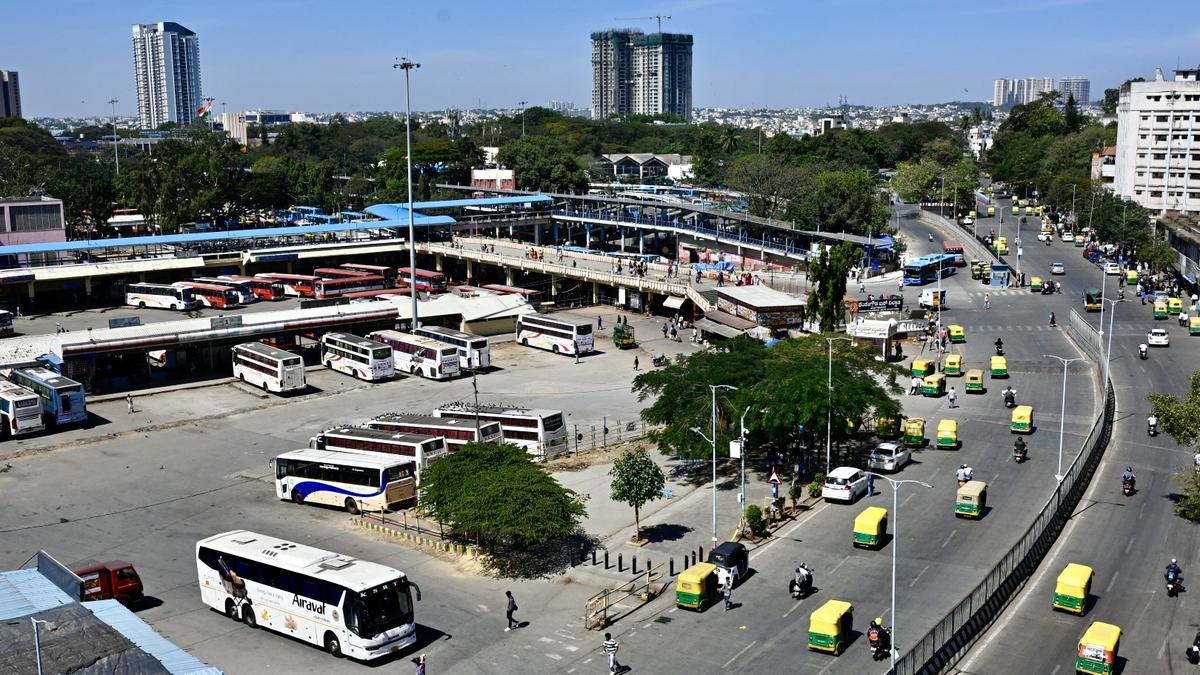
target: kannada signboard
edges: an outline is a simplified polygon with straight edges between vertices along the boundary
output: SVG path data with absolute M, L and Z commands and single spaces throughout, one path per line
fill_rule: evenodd
M 894 312 L 901 311 L 903 304 L 903 297 L 889 297 L 869 300 L 858 300 L 857 303 L 850 301 L 852 312 L 863 313 Z
M 213 330 L 218 330 L 242 326 L 242 316 L 232 316 L 230 317 L 214 317 L 210 318 L 210 328 Z

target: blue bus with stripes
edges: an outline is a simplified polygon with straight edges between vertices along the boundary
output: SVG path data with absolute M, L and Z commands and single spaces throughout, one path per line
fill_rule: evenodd
M 13 370 L 7 379 L 12 382 L 31 390 L 39 396 L 42 406 L 43 418 L 48 426 L 85 422 L 88 416 L 86 411 L 85 394 L 83 385 L 48 368 L 22 368 Z
M 919 286 L 936 282 L 941 278 L 949 277 L 957 272 L 956 255 L 940 253 L 923 256 L 912 261 L 905 265 L 903 269 L 903 283 L 907 286 Z

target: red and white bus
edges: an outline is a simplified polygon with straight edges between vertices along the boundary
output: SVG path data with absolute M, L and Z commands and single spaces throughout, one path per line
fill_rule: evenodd
M 317 279 L 314 283 L 314 298 L 323 299 L 344 296 L 348 294 L 370 291 L 383 290 L 387 287 L 383 277 L 375 276 L 364 276 L 360 277 L 348 277 L 336 279 Z
M 191 289 L 194 298 L 203 306 L 215 308 L 230 308 L 239 306 L 238 290 L 225 286 L 187 281 L 173 283 L 174 287 Z
M 417 290 L 432 293 L 442 293 L 448 291 L 448 283 L 445 275 L 440 272 L 425 270 L 418 268 L 415 273 Z M 405 287 L 411 285 L 413 273 L 412 268 L 404 267 L 398 270 L 396 284 Z
M 313 270 L 313 275 L 326 279 L 351 278 L 366 276 L 372 276 L 371 273 L 345 269 L 337 268 L 317 268 Z
M 419 375 L 428 379 L 443 380 L 458 376 L 460 372 L 458 354 L 455 347 L 430 338 L 389 330 L 382 330 L 369 333 L 366 338 L 391 346 L 393 351 L 395 371 Z
M 261 300 L 279 300 L 285 298 L 285 293 L 283 284 L 277 281 L 255 277 L 235 275 L 223 275 L 217 278 L 231 281 L 247 283 L 256 297 Z
M 354 426 L 333 428 L 309 439 L 309 447 L 321 450 L 334 450 L 344 452 L 371 453 L 383 453 L 413 458 L 419 471 L 448 453 L 445 437 L 395 432 L 378 429 Z
M 966 266 L 966 262 L 964 246 L 958 242 L 950 240 L 944 240 L 943 245 L 944 253 L 955 256 L 954 261 L 955 266 L 960 267 Z
M 347 263 L 338 266 L 347 270 L 360 271 L 375 275 L 381 276 L 388 280 L 388 284 L 394 284 L 396 276 L 396 269 L 392 267 L 366 264 L 352 263 Z
M 233 288 L 238 293 L 238 303 L 244 305 L 256 302 L 258 298 L 254 293 L 249 283 L 220 278 L 197 277 L 192 279 L 192 282 Z
M 254 275 L 256 278 L 265 279 L 282 284 L 285 295 L 309 298 L 315 298 L 315 284 L 321 280 L 317 276 L 277 273 L 262 273 Z
M 453 453 L 470 442 L 504 443 L 501 424 L 497 421 L 483 419 L 477 420 L 401 413 L 392 413 L 379 416 L 366 423 L 366 427 L 385 431 L 425 435 L 444 438 L 448 449 Z

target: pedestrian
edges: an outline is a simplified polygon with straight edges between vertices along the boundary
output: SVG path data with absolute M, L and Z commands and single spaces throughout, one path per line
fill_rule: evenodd
M 507 625 L 505 629 L 506 632 L 514 628 L 519 627 L 519 623 L 515 620 L 513 615 L 518 608 L 514 597 L 510 591 L 506 591 L 506 613 Z
M 603 329 L 603 321 L 602 316 L 598 315 L 597 319 L 598 321 L 598 329 Z
M 956 392 L 954 387 L 950 387 L 948 391 L 948 398 L 949 408 L 954 408 L 958 407 L 956 402 L 957 398 Z
M 636 354 L 634 360 L 633 364 L 633 368 L 635 371 L 639 370 L 639 360 Z
M 667 336 L 669 331 L 669 326 L 668 324 L 665 320 L 662 326 L 662 331 L 664 340 Z
M 985 293 L 984 299 L 984 303 L 985 309 L 990 309 L 991 305 L 990 299 L 990 295 L 989 293 Z
M 412 660 L 416 664 L 415 669 L 415 675 L 425 675 L 426 671 L 425 661 L 426 657 L 426 654 L 422 654 Z
M 864 293 L 866 292 L 865 285 L 865 281 L 860 279 L 859 283 L 860 289 L 859 293 Z
M 722 588 L 725 610 L 726 611 L 730 610 L 732 606 L 731 598 L 733 581 L 730 574 Z
M 605 633 L 603 647 L 604 652 L 608 657 L 610 674 L 616 673 L 622 668 L 621 664 L 617 661 L 617 653 L 619 649 L 619 642 L 612 638 L 611 633 Z
M 131 393 L 127 393 L 126 399 L 127 403 L 128 410 L 128 414 L 134 414 L 134 405 L 133 398 Z
M 874 487 L 874 483 L 875 477 L 873 473 L 868 473 L 867 478 L 868 496 L 874 496 L 876 493 Z
M 909 395 L 916 395 L 920 393 L 922 386 L 922 378 L 915 376 L 910 380 L 910 388 Z

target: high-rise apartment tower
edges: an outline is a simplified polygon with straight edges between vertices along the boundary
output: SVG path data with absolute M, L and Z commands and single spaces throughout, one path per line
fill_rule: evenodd
M 16 71 L 0 70 L 0 117 L 22 117 L 21 103 L 18 73 Z
M 593 74 L 592 117 L 602 119 L 614 115 L 638 114 L 651 115 L 670 113 L 690 119 L 692 104 L 692 54 L 693 36 L 684 34 L 656 33 L 647 35 L 635 30 L 625 29 L 591 33 Z
M 167 122 L 185 125 L 194 121 L 202 102 L 198 39 L 194 32 L 175 22 L 161 22 L 156 24 L 134 24 L 132 38 L 140 127 L 147 129 L 154 129 Z

